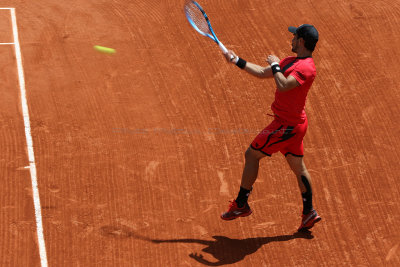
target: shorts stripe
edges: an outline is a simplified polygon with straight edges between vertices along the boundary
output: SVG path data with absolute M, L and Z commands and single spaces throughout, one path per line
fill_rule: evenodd
M 292 134 L 292 132 L 294 129 L 294 127 L 292 126 L 288 126 L 285 130 L 285 131 L 281 137 L 278 137 L 282 139 L 280 140 L 275 142 L 267 146 L 269 147 L 275 144 L 285 141 L 289 140 L 291 138 L 296 135 L 296 133 Z
M 279 132 L 284 125 L 281 125 L 278 129 L 272 132 L 268 137 L 266 142 L 259 150 L 261 151 L 269 142 L 271 137 L 278 132 Z

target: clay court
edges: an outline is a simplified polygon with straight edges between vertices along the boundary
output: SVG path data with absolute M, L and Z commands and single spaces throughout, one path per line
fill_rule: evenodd
M 238 192 L 244 161 L 244 153 L 252 140 L 271 120 L 269 113 L 275 90 L 274 81 L 257 79 L 226 62 L 217 45 L 191 28 L 183 12 L 183 0 L 117 0 L 27 1 L 2 1 L 0 12 L 0 107 L 0 200 L 0 266 L 362 266 L 400 266 L 400 184 L 399 180 L 400 118 L 399 92 L 400 2 L 391 0 L 322 0 L 318 1 L 200 0 L 219 39 L 244 59 L 264 66 L 267 55 L 274 54 L 281 58 L 292 55 L 290 44 L 293 35 L 286 28 L 306 23 L 315 25 L 321 36 L 314 55 L 317 77 L 309 94 L 306 107 L 309 127 L 305 140 L 305 161 L 313 179 L 314 203 L 323 220 L 307 234 L 297 233 L 302 206 L 296 180 L 282 155 L 278 153 L 262 161 L 259 176 L 249 201 L 254 213 L 250 216 L 227 222 L 218 218 Z M 93 49 L 94 44 L 115 48 L 116 55 L 101 54 Z M 24 98 L 29 109 L 28 115 L 23 108 Z

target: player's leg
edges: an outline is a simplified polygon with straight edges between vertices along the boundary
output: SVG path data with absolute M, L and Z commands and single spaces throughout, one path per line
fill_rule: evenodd
M 267 155 L 250 147 L 245 151 L 245 165 L 242 173 L 242 177 L 240 189 L 237 198 L 235 200 L 239 208 L 243 207 L 247 204 L 248 198 L 252 189 L 252 187 L 256 180 L 258 175 L 259 165 L 259 161 Z
M 284 125 L 279 121 L 275 119 L 264 129 L 259 133 L 253 141 L 250 146 L 247 150 L 245 154 L 245 164 L 242 176 L 241 185 L 241 189 L 250 191 L 256 179 L 258 174 L 259 164 L 259 160 L 267 156 L 270 156 L 274 153 L 280 151 L 280 147 L 283 143 L 282 142 L 282 134 L 284 134 L 287 126 Z
M 303 157 L 291 155 L 291 154 L 286 155 L 286 159 L 291 169 L 295 175 L 297 179 L 298 185 L 302 195 L 303 199 L 303 214 L 305 214 L 309 212 L 313 209 L 312 202 L 312 193 L 311 178 L 309 173 L 306 167 L 304 162 Z
M 250 146 L 245 153 L 245 165 L 243 170 L 241 184 L 239 192 L 237 197 L 230 205 L 228 211 L 221 214 L 221 218 L 225 220 L 230 220 L 235 219 L 239 217 L 244 217 L 250 215 L 252 212 L 247 202 L 250 193 L 253 185 L 257 178 L 258 174 L 259 167 L 259 163 L 260 159 L 266 156 L 266 155 L 259 151 L 252 149 Z
M 310 175 L 306 167 L 302 156 L 295 156 L 291 154 L 287 154 L 286 159 L 289 165 L 293 172 L 296 176 L 299 188 L 301 192 L 303 203 L 302 221 L 299 230 L 308 229 L 314 226 L 315 223 L 321 220 L 320 216 L 318 215 L 313 206 L 312 198 L 313 194 Z
M 221 218 L 225 220 L 230 220 L 250 215 L 252 212 L 247 202 L 252 187 L 258 176 L 259 165 L 259 161 L 266 156 L 270 156 L 274 153 L 280 151 L 278 146 L 270 148 L 269 144 L 279 143 L 279 138 L 282 134 L 281 129 L 285 128 L 279 121 L 275 120 L 257 135 L 245 153 L 245 164 L 242 175 L 241 186 L 237 198 L 232 202 L 227 212 L 222 213 Z
M 258 176 L 259 164 L 260 159 L 264 158 L 266 155 L 261 152 L 250 147 L 246 150 L 245 155 L 245 165 L 243 170 L 241 184 L 241 188 L 243 188 L 247 190 L 251 190 L 253 185 L 256 180 L 257 176 Z

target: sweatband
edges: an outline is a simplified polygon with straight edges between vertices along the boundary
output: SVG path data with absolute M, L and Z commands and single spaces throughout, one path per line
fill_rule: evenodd
M 282 71 L 278 63 L 277 62 L 273 62 L 271 65 L 271 69 L 273 74 L 277 74 L 275 73 L 280 72 L 282 73 Z
M 237 62 L 236 64 L 239 68 L 244 69 L 246 65 L 247 62 L 243 59 L 239 57 Z

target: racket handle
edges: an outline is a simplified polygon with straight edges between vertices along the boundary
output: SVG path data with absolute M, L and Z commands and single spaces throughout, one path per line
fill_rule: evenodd
M 220 48 L 224 54 L 227 54 L 228 52 L 227 48 L 221 43 L 223 42 L 219 42 L 218 44 Z M 230 60 L 231 60 L 235 57 L 231 55 Z
M 226 47 L 221 43 L 223 42 L 219 42 L 218 44 L 220 48 L 224 54 L 228 53 L 228 51 Z

